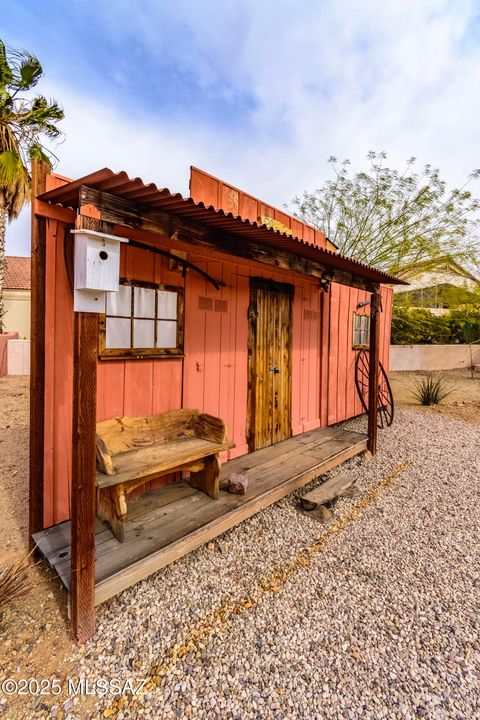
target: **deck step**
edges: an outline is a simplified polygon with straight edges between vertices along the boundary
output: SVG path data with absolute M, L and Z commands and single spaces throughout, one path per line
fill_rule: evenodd
M 344 493 L 355 481 L 354 476 L 349 473 L 339 473 L 322 484 L 312 491 L 301 497 L 301 501 L 302 507 L 306 510 L 314 510 L 315 508 L 333 500 Z

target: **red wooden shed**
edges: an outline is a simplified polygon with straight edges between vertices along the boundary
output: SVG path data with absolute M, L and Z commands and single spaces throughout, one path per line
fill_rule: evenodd
M 324 234 L 291 216 L 193 167 L 189 199 L 105 168 L 74 181 L 47 172 L 43 164 L 34 161 L 32 217 L 32 334 L 30 528 L 33 541 L 58 573 L 70 594 L 73 629 L 78 640 L 94 632 L 94 606 L 354 455 L 375 448 L 379 358 L 388 370 L 392 285 L 402 281 L 332 251 Z M 205 472 L 203 460 L 178 463 L 181 473 L 154 473 L 128 497 L 137 496 L 127 518 L 125 542 L 121 543 L 108 526 L 96 519 L 97 454 L 114 418 L 173 417 L 180 409 L 200 411 L 202 418 L 220 418 L 227 427 L 221 451 L 221 482 L 234 472 L 248 475 L 248 492 L 242 496 L 220 491 L 217 500 L 195 490 L 186 480 Z M 121 237 L 118 292 L 86 293 L 98 311 L 74 311 L 78 283 L 72 230 L 97 233 L 104 244 Z M 330 427 L 364 411 L 354 384 L 355 357 L 366 346 L 370 353 L 368 436 Z

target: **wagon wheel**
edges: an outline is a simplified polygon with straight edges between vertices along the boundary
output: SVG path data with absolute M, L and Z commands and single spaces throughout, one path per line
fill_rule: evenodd
M 378 405 L 377 426 L 380 428 L 388 427 L 392 425 L 394 417 L 394 402 L 390 384 L 382 364 L 379 362 L 378 381 Z M 369 361 L 369 352 L 365 350 L 360 350 L 357 355 L 355 362 L 355 384 L 364 410 L 368 412 Z

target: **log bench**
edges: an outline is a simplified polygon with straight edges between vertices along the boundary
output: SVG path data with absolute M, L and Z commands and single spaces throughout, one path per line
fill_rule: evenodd
M 97 494 L 97 514 L 100 519 L 109 523 L 116 538 L 122 543 L 125 539 L 125 522 L 127 514 L 127 496 L 135 489 L 147 482 L 178 471 L 190 471 L 190 485 L 201 490 L 214 499 L 218 499 L 220 463 L 218 453 L 233 447 L 234 443 L 226 441 L 226 428 L 222 419 L 190 409 L 182 409 L 154 416 L 141 418 L 119 417 L 98 423 L 96 428 L 97 472 L 96 476 Z

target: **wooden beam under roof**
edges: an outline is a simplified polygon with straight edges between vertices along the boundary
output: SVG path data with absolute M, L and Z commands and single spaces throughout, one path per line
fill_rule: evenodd
M 256 243 L 224 231 L 208 228 L 200 223 L 190 221 L 170 213 L 142 207 L 141 204 L 100 191 L 83 186 L 79 189 L 79 203 L 83 206 L 91 206 L 97 210 L 102 221 L 124 227 L 143 231 L 164 239 L 177 240 L 188 244 L 206 247 L 216 251 L 254 261 L 268 266 L 292 271 L 315 278 L 324 286 L 331 281 L 371 292 L 375 290 L 376 284 L 366 279 L 342 270 L 338 270 L 295 254 Z

